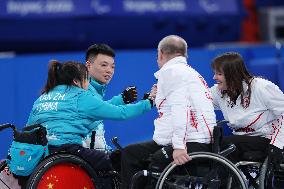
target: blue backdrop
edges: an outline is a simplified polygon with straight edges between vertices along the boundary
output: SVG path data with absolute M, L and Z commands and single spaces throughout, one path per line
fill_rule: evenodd
M 90 45 L 94 40 L 98 43 L 106 43 L 115 48 L 126 49 L 131 49 L 154 48 L 160 39 L 166 35 L 174 33 L 191 42 L 191 46 L 201 46 L 211 42 L 240 41 L 241 24 L 245 11 L 240 0 L 235 0 L 134 0 L 83 0 L 85 1 L 71 0 L 58 1 L 50 0 L 0 0 L 0 51 L 14 51 L 22 53 L 33 52 L 47 52 L 75 50 L 83 50 Z

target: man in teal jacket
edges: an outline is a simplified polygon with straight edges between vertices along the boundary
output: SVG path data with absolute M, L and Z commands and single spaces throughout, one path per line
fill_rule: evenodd
M 86 55 L 86 65 L 88 69 L 89 73 L 91 77 L 90 84 L 88 90 L 95 96 L 103 100 L 105 92 L 107 85 L 111 80 L 113 76 L 115 67 L 115 61 L 114 63 L 115 54 L 114 50 L 106 44 L 95 44 L 90 46 L 87 50 Z M 123 105 L 128 104 L 134 102 L 137 98 L 137 93 L 135 87 L 129 87 L 120 94 L 107 101 L 109 103 L 115 105 Z M 104 135 L 105 132 L 104 127 L 103 120 L 99 120 L 92 123 L 91 127 L 96 131 L 95 145 L 95 149 L 100 150 L 109 150 L 110 148 L 106 143 Z M 87 137 L 83 139 L 83 146 L 88 148 L 90 144 L 90 137 L 91 133 L 89 133 Z

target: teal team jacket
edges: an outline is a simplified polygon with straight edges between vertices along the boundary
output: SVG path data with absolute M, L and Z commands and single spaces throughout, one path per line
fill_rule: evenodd
M 91 92 L 75 86 L 68 87 L 65 85 L 59 85 L 48 93 L 42 95 L 35 101 L 27 123 L 26 125 L 37 124 L 41 124 L 47 128 L 49 144 L 51 145 L 74 144 L 82 145 L 82 140 L 91 130 L 95 129 L 95 124 L 92 124 L 96 121 L 107 119 L 112 120 L 123 120 L 143 114 L 151 109 L 151 105 L 149 100 L 143 100 L 135 104 L 119 105 L 114 105 L 103 100 L 97 96 L 93 95 Z
M 101 120 L 93 122 L 91 127 L 96 131 L 96 140 L 95 147 L 96 149 L 105 150 L 109 150 L 112 148 L 111 147 L 107 145 L 105 138 L 105 131 L 104 127 L 103 120 Z M 105 93 L 107 85 L 100 84 L 96 81 L 93 79 L 91 79 L 90 84 L 88 90 L 95 96 L 100 99 L 104 100 Z M 106 102 L 110 102 L 108 103 L 115 105 L 123 105 L 125 104 L 123 100 L 122 95 L 118 95 L 116 96 Z M 90 132 L 87 137 L 83 138 L 83 146 L 88 147 L 88 142 L 90 142 L 91 134 Z

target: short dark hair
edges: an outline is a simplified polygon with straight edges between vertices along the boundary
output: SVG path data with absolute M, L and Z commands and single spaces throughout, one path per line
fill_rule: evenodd
M 92 58 L 93 58 L 99 54 L 102 54 L 110 56 L 114 58 L 115 57 L 115 53 L 113 49 L 109 46 L 105 44 L 94 44 L 92 45 L 87 49 L 85 59 L 87 61 L 91 59 Z

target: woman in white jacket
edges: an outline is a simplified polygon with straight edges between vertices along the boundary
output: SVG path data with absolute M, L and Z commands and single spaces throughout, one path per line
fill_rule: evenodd
M 259 77 L 252 76 L 248 71 L 245 66 L 243 59 L 240 54 L 233 52 L 227 52 L 215 58 L 212 63 L 211 66 L 214 72 L 214 78 L 217 84 L 212 87 L 211 90 L 215 109 L 221 110 L 225 119 L 229 122 L 229 126 L 233 131 L 233 135 L 231 136 L 224 137 L 224 143 L 232 142 L 237 146 L 237 150 L 230 156 L 231 160 L 235 162 L 240 160 L 242 154 L 247 151 L 261 151 L 266 154 L 268 149 L 281 153 L 284 145 L 284 94 L 274 83 Z

